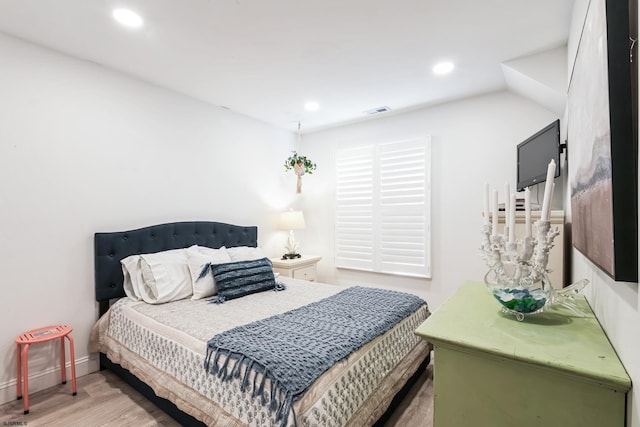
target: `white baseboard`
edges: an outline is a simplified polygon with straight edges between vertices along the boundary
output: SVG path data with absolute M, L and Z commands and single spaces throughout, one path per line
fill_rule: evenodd
M 60 384 L 61 376 L 60 366 L 39 372 L 29 372 L 29 394 Z M 99 370 L 99 359 L 98 354 L 93 354 L 76 360 L 76 378 L 80 377 Z M 17 378 L 0 384 L 0 405 L 16 399 L 17 395 Z M 67 362 L 66 369 L 67 385 L 71 391 L 71 379 L 70 362 Z

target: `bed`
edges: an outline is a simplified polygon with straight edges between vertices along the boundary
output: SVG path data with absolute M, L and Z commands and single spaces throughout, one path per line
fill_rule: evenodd
M 100 352 L 101 368 L 111 369 L 183 425 L 256 426 L 262 425 L 337 426 L 365 426 L 379 424 L 428 362 L 431 346 L 413 333 L 430 314 L 424 302 L 392 327 L 338 361 L 315 379 L 305 391 L 293 399 L 291 410 L 275 411 L 271 402 L 278 404 L 274 383 L 264 370 L 249 376 L 249 365 L 235 369 L 235 375 L 215 375 L 207 368 L 211 354 L 207 350 L 213 336 L 219 337 L 250 325 L 258 326 L 276 318 L 326 302 L 346 292 L 344 287 L 280 277 L 276 281 L 285 289 L 280 292 L 257 292 L 211 305 L 211 298 L 187 298 L 159 304 L 151 304 L 126 297 L 122 260 L 137 254 L 152 254 L 193 247 L 232 250 L 257 248 L 257 227 L 210 222 L 178 222 L 147 227 L 135 230 L 95 234 L 95 292 L 101 316 L 92 331 L 91 348 Z M 374 289 L 354 287 L 353 291 L 374 293 Z

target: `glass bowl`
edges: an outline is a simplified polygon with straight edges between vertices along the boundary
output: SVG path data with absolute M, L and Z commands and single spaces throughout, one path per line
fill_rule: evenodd
M 485 284 L 494 297 L 502 306 L 502 312 L 516 316 L 517 320 L 522 321 L 525 316 L 541 312 L 553 302 L 554 291 L 546 273 L 533 275 L 527 265 L 515 265 L 507 263 L 498 263 L 494 268 L 490 269 L 484 277 Z

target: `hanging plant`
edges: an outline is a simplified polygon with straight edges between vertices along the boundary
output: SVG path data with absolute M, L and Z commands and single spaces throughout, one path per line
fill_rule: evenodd
M 284 166 L 286 171 L 293 169 L 299 175 L 308 174 L 312 174 L 315 169 L 318 166 L 305 156 L 299 155 L 295 150 L 291 156 L 286 160 Z M 301 173 L 297 172 L 300 170 L 303 172 Z
M 302 188 L 302 177 L 305 173 L 312 174 L 317 167 L 315 163 L 314 163 L 305 156 L 298 155 L 297 151 L 293 151 L 293 153 L 285 162 L 284 166 L 286 171 L 293 169 L 297 176 L 296 193 L 300 195 Z
M 310 175 L 316 169 L 317 165 L 305 156 L 299 155 L 297 151 L 292 151 L 293 154 L 285 160 L 284 166 L 286 171 L 293 169 L 297 177 L 297 182 L 296 193 L 301 193 L 302 185 L 302 177 L 305 173 Z M 300 122 L 298 122 L 298 151 L 300 150 L 301 144 Z

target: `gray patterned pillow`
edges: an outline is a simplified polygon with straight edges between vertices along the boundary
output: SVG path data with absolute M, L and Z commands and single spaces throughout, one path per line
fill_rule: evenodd
M 219 303 L 251 294 L 268 290 L 278 290 L 279 285 L 276 283 L 271 262 L 267 257 L 261 259 L 218 264 L 210 267 L 215 280 L 218 296 L 211 301 L 215 303 Z

